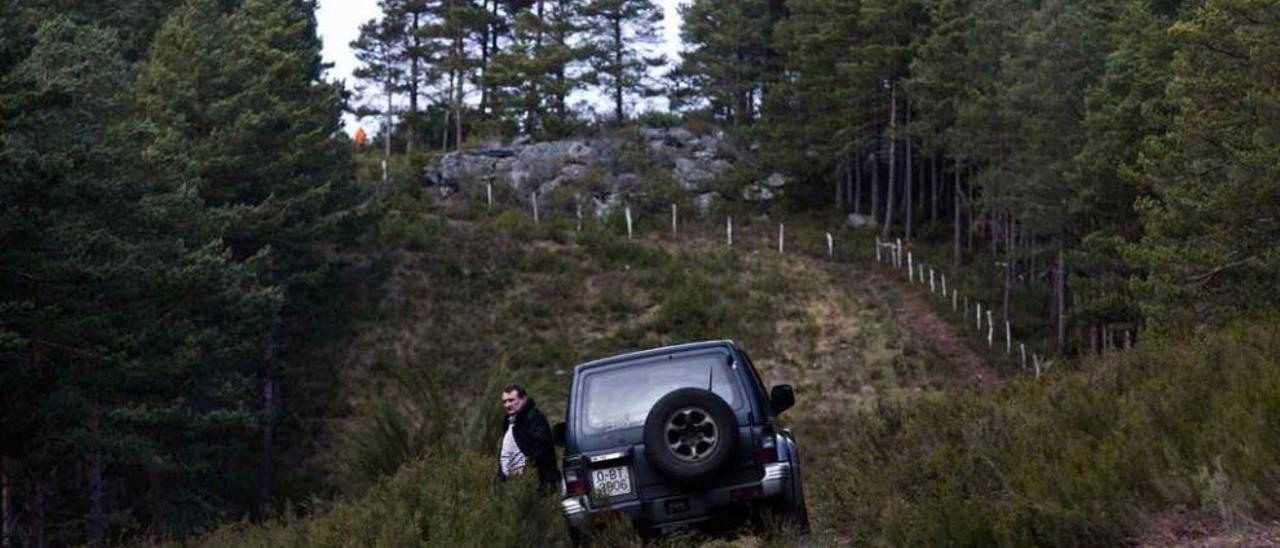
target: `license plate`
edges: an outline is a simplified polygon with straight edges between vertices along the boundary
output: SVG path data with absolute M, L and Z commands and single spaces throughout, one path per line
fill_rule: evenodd
M 613 467 L 592 470 L 593 488 L 595 492 L 602 496 L 611 497 L 632 493 L 632 485 L 631 476 L 628 467 L 624 466 Z

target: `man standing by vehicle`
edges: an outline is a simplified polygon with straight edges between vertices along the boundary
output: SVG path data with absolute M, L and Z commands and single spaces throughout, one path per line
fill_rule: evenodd
M 561 479 L 555 460 L 555 450 L 550 428 L 544 416 L 536 407 L 535 403 L 520 385 L 512 384 L 503 389 L 502 402 L 507 415 L 507 426 L 503 437 L 500 455 L 500 477 L 504 479 L 521 473 L 525 467 L 531 463 L 537 470 L 540 485 L 539 492 L 549 492 Z

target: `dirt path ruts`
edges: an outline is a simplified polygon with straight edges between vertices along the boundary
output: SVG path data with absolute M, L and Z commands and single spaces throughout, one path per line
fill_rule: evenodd
M 838 263 L 825 263 L 838 279 L 851 280 L 870 285 L 872 294 L 876 296 L 886 308 L 899 318 L 900 323 L 916 336 L 921 338 L 943 358 L 968 375 L 979 385 L 985 389 L 995 388 L 1003 384 L 1002 378 L 991 369 L 982 358 L 961 341 L 955 326 L 940 318 L 922 296 L 879 272 Z
M 868 285 L 870 291 L 889 312 L 898 318 L 899 322 L 915 336 L 920 338 L 942 358 L 967 375 L 985 390 L 1003 385 L 1003 379 L 987 365 L 986 361 L 963 342 L 957 332 L 957 327 L 939 317 L 923 296 L 907 287 L 901 282 L 871 268 L 863 268 L 847 263 L 838 263 L 801 253 L 791 253 L 790 257 L 797 257 L 829 273 L 832 279 Z M 724 244 L 713 238 L 685 236 L 679 245 L 684 248 L 718 246 Z M 743 238 L 748 246 L 757 242 Z M 660 244 L 670 246 L 670 241 Z

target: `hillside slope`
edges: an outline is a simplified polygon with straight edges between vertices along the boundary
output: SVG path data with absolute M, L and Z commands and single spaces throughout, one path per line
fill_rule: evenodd
M 1188 538 L 1175 524 L 1207 519 L 1224 538 L 1280 510 L 1274 486 L 1280 474 L 1280 380 L 1272 360 L 1280 351 L 1280 321 L 1261 319 L 1220 332 L 1159 339 L 1090 363 L 1055 368 L 1043 377 L 997 378 L 925 301 L 924 294 L 860 263 L 828 261 L 813 253 L 780 254 L 769 245 L 768 230 L 745 223 L 733 250 L 718 242 L 713 227 L 691 226 L 677 238 L 652 230 L 629 242 L 616 225 L 589 226 L 581 233 L 554 221 L 538 226 L 514 211 L 435 211 L 389 223 L 387 233 L 402 249 L 383 301 L 388 313 L 353 343 L 346 381 L 362 416 L 351 420 L 333 465 L 344 472 L 349 494 L 263 526 L 229 525 L 201 539 L 200 545 L 526 546 L 565 543 L 555 501 L 534 497 L 531 486 L 494 482 L 492 460 L 500 427 L 497 391 L 505 382 L 524 382 L 550 417 L 562 415 L 568 367 L 578 361 L 631 349 L 705 338 L 733 338 L 751 352 L 768 383 L 794 383 L 799 403 L 783 417 L 800 439 L 814 535 L 801 540 L 780 529 L 731 541 L 738 545 L 1160 545 Z M 603 546 L 638 544 L 624 527 L 606 522 L 596 534 Z M 726 541 L 683 536 L 665 540 L 670 545 L 720 544 Z
M 494 490 L 487 475 L 465 476 L 469 461 L 479 468 L 494 448 L 499 415 L 495 386 L 510 382 L 525 383 L 549 417 L 562 415 L 569 367 L 576 362 L 629 350 L 700 339 L 731 337 L 751 352 L 767 382 L 794 384 L 799 402 L 784 418 L 796 428 L 817 483 L 822 481 L 820 447 L 834 443 L 825 428 L 809 433 L 807 425 L 829 422 L 831 417 L 874 410 L 886 403 L 929 397 L 975 385 L 972 371 L 950 365 L 955 359 L 971 365 L 982 362 L 947 333 L 919 328 L 927 306 L 901 306 L 921 297 L 907 291 L 885 292 L 894 283 L 877 274 L 795 253 L 779 255 L 745 225 L 733 250 L 714 243 L 706 227 L 688 226 L 678 239 L 657 232 L 631 242 L 610 225 L 589 226 L 581 233 L 553 222 L 540 227 L 520 213 L 431 209 L 410 216 L 413 206 L 402 204 L 384 226 L 384 236 L 396 245 L 390 279 L 381 297 L 382 317 L 366 326 L 348 347 L 343 383 L 357 415 L 343 429 L 337 449 L 321 456 L 359 503 L 338 503 L 314 518 L 277 525 L 286 529 L 319 527 L 356 507 L 367 509 L 401 482 L 420 484 L 424 460 L 443 460 L 466 477 Z M 451 438 L 466 449 L 464 456 L 438 454 L 439 437 Z M 235 543 L 273 536 L 268 530 L 248 529 Z M 553 514 L 551 539 L 559 540 L 560 524 Z M 228 542 L 226 529 L 210 538 L 210 543 Z M 824 513 L 815 512 L 815 526 L 822 531 Z M 445 541 L 428 533 L 429 544 Z

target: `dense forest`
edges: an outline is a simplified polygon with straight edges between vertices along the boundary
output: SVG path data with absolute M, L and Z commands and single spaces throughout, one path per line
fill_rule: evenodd
M 313 0 L 22 0 L 0 3 L 0 479 L 3 483 L 2 545 L 42 546 L 190 536 L 230 520 L 274 517 L 288 501 L 332 493 L 332 480 L 281 455 L 306 453 L 322 418 L 336 413 L 334 344 L 351 330 L 353 293 L 378 275 L 389 195 L 417 185 L 419 172 L 443 153 L 493 139 L 552 139 L 636 124 L 715 126 L 756 147 L 760 169 L 783 171 L 800 183 L 777 214 L 860 214 L 873 220 L 880 235 L 942 250 L 955 265 L 977 270 L 999 288 L 1005 320 L 1018 309 L 1042 311 L 1035 335 L 1065 359 L 1274 315 L 1280 308 L 1280 2 L 1261 0 L 695 0 L 682 4 L 680 59 L 654 54 L 662 10 L 650 0 L 381 0 L 383 16 L 362 26 L 353 47 L 361 63 L 350 92 L 325 74 Z M 341 129 L 344 111 L 382 125 L 371 149 L 358 151 Z M 584 93 L 609 105 L 601 113 L 571 99 Z M 662 113 L 647 106 L 660 97 L 671 107 Z

